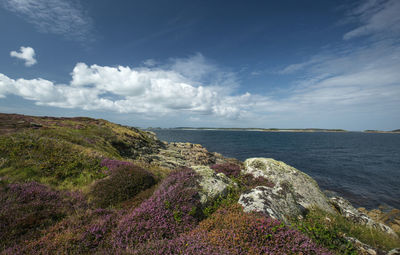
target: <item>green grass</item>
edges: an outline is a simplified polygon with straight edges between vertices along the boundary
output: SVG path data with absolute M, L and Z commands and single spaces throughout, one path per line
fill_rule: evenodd
M 41 131 L 33 130 L 6 136 L 0 137 L 0 157 L 4 159 L 0 173 L 1 176 L 6 176 L 11 182 L 20 181 L 36 181 L 54 186 L 67 187 L 65 188 L 86 185 L 96 179 L 104 177 L 100 164 L 100 158 L 83 146 L 77 145 L 65 140 L 46 135 Z
M 43 128 L 35 129 L 28 128 L 6 135 L 0 135 L 0 177 L 6 178 L 8 182 L 35 181 L 50 185 L 54 187 L 72 189 L 86 187 L 94 181 L 104 177 L 103 170 L 100 164 L 102 158 L 122 159 L 127 158 L 134 160 L 139 158 L 141 154 L 150 153 L 158 146 L 158 142 L 146 133 L 142 131 L 117 125 L 104 120 L 96 120 L 88 118 L 59 119 L 45 118 L 37 118 L 36 122 L 41 124 Z
M 356 224 L 339 215 L 330 215 L 318 209 L 314 209 L 309 212 L 305 219 L 294 221 L 294 226 L 311 237 L 315 241 L 319 244 L 332 250 L 338 252 L 338 254 L 357 254 L 355 249 L 350 242 L 349 242 L 343 237 L 344 235 L 353 237 L 375 248 L 378 248 L 387 251 L 400 246 L 400 240 L 380 231 L 369 227 Z

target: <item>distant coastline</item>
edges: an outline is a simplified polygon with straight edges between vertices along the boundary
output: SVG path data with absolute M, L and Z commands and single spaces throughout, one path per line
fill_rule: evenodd
M 200 127 L 178 127 L 170 128 L 150 127 L 145 130 L 186 130 L 197 131 L 195 130 L 202 131 L 214 131 L 212 130 L 219 131 L 246 131 L 269 132 L 295 132 L 300 133 L 305 132 L 309 133 L 314 132 L 320 132 L 339 133 L 352 132 L 373 133 L 395 133 L 400 134 L 400 129 L 398 129 L 391 131 L 370 130 L 358 131 L 350 131 L 342 129 L 331 129 L 309 128 L 302 129 L 294 128 L 285 129 L 275 128 L 222 128 Z
M 400 129 L 397 129 L 392 131 L 388 131 L 372 130 L 366 130 L 362 132 L 369 133 L 388 133 L 393 134 L 395 133 L 400 134 Z
M 324 129 L 312 128 L 300 129 L 294 128 L 288 129 L 268 128 L 269 129 L 263 128 L 215 128 L 201 127 L 197 128 L 193 127 L 177 127 L 173 128 L 148 128 L 148 130 L 170 129 L 171 130 L 206 130 L 227 131 L 248 131 L 269 132 L 349 132 L 349 131 L 341 129 Z

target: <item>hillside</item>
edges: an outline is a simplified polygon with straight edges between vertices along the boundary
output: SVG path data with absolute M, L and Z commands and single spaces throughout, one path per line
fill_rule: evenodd
M 200 145 L 187 143 L 168 143 L 158 140 L 154 133 L 112 123 L 105 120 L 80 117 L 71 118 L 38 117 L 0 113 L 0 254 L 202 254 L 361 254 L 369 249 L 382 254 L 400 245 L 399 237 L 391 228 L 358 211 L 341 197 L 328 198 L 320 190 L 317 184 L 311 177 L 284 163 L 271 159 L 249 159 L 244 162 L 226 158 L 217 153 L 209 152 Z

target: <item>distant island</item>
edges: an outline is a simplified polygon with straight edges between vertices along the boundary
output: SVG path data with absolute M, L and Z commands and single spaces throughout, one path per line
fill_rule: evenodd
M 308 133 L 315 132 L 352 132 L 375 133 L 400 133 L 400 129 L 398 129 L 390 131 L 372 130 L 356 131 L 350 131 L 342 129 L 331 129 L 311 128 L 307 128 L 303 129 L 297 128 L 287 128 L 289 129 L 283 128 L 224 128 L 202 127 L 179 127 L 169 128 L 153 127 L 149 127 L 145 130 L 201 130 L 205 130 L 228 131 L 247 131 L 270 132 L 299 132 L 297 133 L 306 132 L 310 132 Z
M 221 128 L 199 127 L 176 127 L 174 128 L 167 128 L 165 129 L 178 130 L 210 130 L 231 131 L 249 131 L 270 132 L 349 132 L 349 131 L 341 129 L 330 129 L 308 128 L 303 129 L 293 128 L 288 129 L 274 128 Z M 162 129 L 164 128 L 148 128 L 148 130 L 157 130 Z
M 400 133 L 400 129 L 395 129 L 397 130 L 388 131 L 372 130 L 366 130 L 363 132 L 368 133 Z

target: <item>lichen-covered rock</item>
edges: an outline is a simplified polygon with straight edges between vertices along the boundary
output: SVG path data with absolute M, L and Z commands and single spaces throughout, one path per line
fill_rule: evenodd
M 380 222 L 392 228 L 395 232 L 399 233 L 400 231 L 400 210 L 395 208 L 390 210 L 390 208 L 388 211 L 388 208 L 383 207 L 380 209 L 374 209 L 369 211 L 364 208 L 358 208 L 359 211 L 367 215 L 377 222 Z
M 400 255 L 400 248 L 395 248 L 397 249 L 393 249 L 386 254 L 388 255 Z
M 271 181 L 277 186 L 286 187 L 287 193 L 291 193 L 296 203 L 307 209 L 317 207 L 329 213 L 335 213 L 327 198 L 320 189 L 316 181 L 306 174 L 280 161 L 275 160 L 271 158 L 251 158 L 244 161 L 245 168 L 242 172 L 245 174 L 250 174 L 256 177 L 262 176 Z
M 297 203 L 293 195 L 285 186 L 283 187 L 278 184 L 271 188 L 266 186 L 259 186 L 246 192 L 242 194 L 239 199 L 239 203 L 243 206 L 245 212 L 259 212 L 272 218 L 280 220 L 288 224 L 290 218 L 296 218 L 301 217 L 305 214 L 306 210 L 304 207 Z
M 344 238 L 353 244 L 353 245 L 357 250 L 358 254 L 363 255 L 386 255 L 387 253 L 379 249 L 374 248 L 364 243 L 363 243 L 357 239 L 352 237 L 346 237 Z
M 161 166 L 173 169 L 179 167 L 190 167 L 198 165 L 210 165 L 220 163 L 224 163 L 233 161 L 238 163 L 238 160 L 234 159 L 224 158 L 221 154 L 217 153 L 210 152 L 205 148 L 199 144 L 185 143 L 174 143 L 165 143 L 165 148 L 160 149 L 158 153 L 146 156 L 146 159 L 154 164 L 158 164 Z
M 352 206 L 350 202 L 345 199 L 341 197 L 334 197 L 330 198 L 330 200 L 331 204 L 338 210 L 338 212 L 346 218 L 356 223 L 372 227 L 373 228 L 377 229 L 394 236 L 397 237 L 397 234 L 388 226 L 384 224 L 377 222 L 369 217 L 369 216 L 361 212 Z
M 199 181 L 199 185 L 202 189 L 199 191 L 200 197 L 200 202 L 204 205 L 217 198 L 220 196 L 226 196 L 228 192 L 230 187 L 234 187 L 235 183 L 223 173 L 217 173 L 213 170 L 207 166 L 193 166 L 192 169 L 200 176 Z

